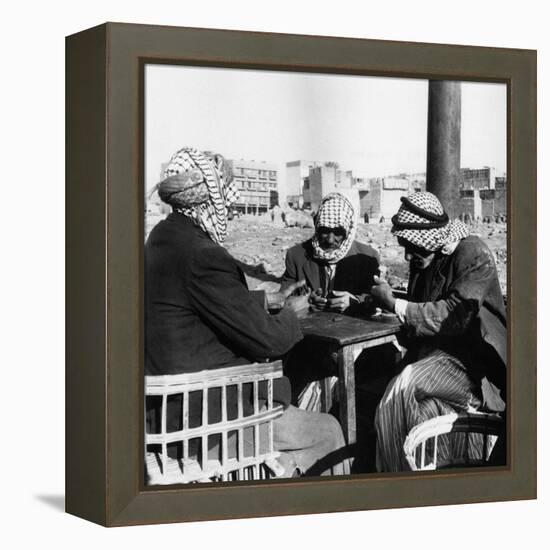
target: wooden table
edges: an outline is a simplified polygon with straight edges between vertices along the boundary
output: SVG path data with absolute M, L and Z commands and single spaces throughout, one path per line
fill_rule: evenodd
M 401 331 L 401 325 L 394 315 L 382 315 L 365 318 L 352 317 L 336 313 L 320 312 L 315 312 L 300 321 L 301 328 L 305 338 L 315 340 L 327 344 L 328 353 L 335 352 L 337 357 L 337 367 L 340 420 L 348 445 L 356 442 L 355 371 L 355 360 L 363 350 L 391 342 L 397 343 L 396 335 Z M 322 410 L 326 411 L 330 409 L 331 398 L 329 380 L 322 380 L 321 394 Z

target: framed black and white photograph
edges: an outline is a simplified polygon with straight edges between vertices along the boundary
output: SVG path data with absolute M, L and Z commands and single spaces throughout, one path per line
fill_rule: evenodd
M 145 368 L 148 399 L 147 476 L 150 483 L 281 478 L 373 473 L 505 464 L 506 403 L 507 84 L 196 67 L 149 63 L 145 64 Z M 386 284 L 399 296 L 394 306 Z
M 535 280 L 534 223 L 529 214 L 535 206 L 534 55 L 530 51 L 110 24 L 68 38 L 68 114 L 69 146 L 68 199 L 71 203 L 68 286 L 75 320 L 85 308 L 87 317 L 72 327 L 67 366 L 68 410 L 81 412 L 68 419 L 68 511 L 100 523 L 117 525 L 532 498 L 536 484 L 535 345 Z M 74 434 L 100 416 L 106 428 L 84 442 Z M 81 125 L 83 118 L 104 131 L 105 141 L 92 143 Z M 96 273 L 95 291 L 83 296 L 69 289 Z M 82 497 L 82 483 L 95 477 L 109 480 Z M 104 217 L 89 215 L 89 201 L 105 204 Z M 105 254 L 95 263 L 85 253 L 95 246 Z M 102 344 L 97 348 L 84 344 L 91 330 Z M 85 146 L 94 160 L 84 164 L 79 153 Z M 94 185 L 104 172 L 105 187 Z

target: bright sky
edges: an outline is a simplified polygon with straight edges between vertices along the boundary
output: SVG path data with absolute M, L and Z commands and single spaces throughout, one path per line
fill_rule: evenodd
M 147 65 L 146 73 L 146 189 L 159 182 L 161 163 L 167 161 L 177 149 L 188 146 L 215 151 L 229 158 L 274 162 L 278 164 L 283 185 L 286 162 L 299 159 L 339 162 L 342 167 L 368 177 L 389 175 L 404 172 L 425 172 L 426 164 L 428 80 L 228 69 L 157 65 Z M 480 83 L 462 83 L 462 120 L 461 165 L 467 167 L 493 166 L 499 171 L 506 171 L 506 88 L 504 84 Z

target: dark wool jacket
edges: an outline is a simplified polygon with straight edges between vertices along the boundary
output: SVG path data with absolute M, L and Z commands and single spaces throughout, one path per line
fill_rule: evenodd
M 362 300 L 374 283 L 374 276 L 379 274 L 379 255 L 372 247 L 354 240 L 348 252 L 337 264 L 334 279 L 330 290 L 339 290 L 349 292 Z M 285 269 L 282 280 L 282 285 L 305 279 L 310 290 L 315 290 L 324 286 L 323 281 L 325 273 L 322 263 L 314 258 L 311 239 L 289 249 L 286 254 Z
M 351 315 L 365 312 L 363 303 L 374 282 L 374 276 L 379 274 L 379 255 L 373 248 L 354 240 L 347 254 L 336 265 L 335 276 L 329 289 L 349 292 L 357 297 L 360 302 L 352 305 L 346 310 L 346 314 Z M 311 381 L 320 379 L 333 373 L 334 365 L 326 346 L 320 346 L 312 341 L 306 339 L 293 349 L 285 364 L 285 374 L 291 379 L 292 393 L 292 402 L 296 403 L 301 390 Z M 316 290 L 324 287 L 325 271 L 323 263 L 313 257 L 313 248 L 311 239 L 290 248 L 287 252 L 285 261 L 286 269 L 282 279 L 282 286 L 305 279 L 309 290 Z
M 441 348 L 458 357 L 475 374 L 486 376 L 502 389 L 505 383 L 506 349 L 506 310 L 492 253 L 484 242 L 476 236 L 469 236 L 461 240 L 454 252 L 450 256 L 437 253 L 431 265 L 425 270 L 411 270 L 408 291 L 409 302 L 406 311 L 406 331 L 408 336 L 416 338 L 418 343 Z
M 228 252 L 213 241 L 187 217 L 173 212 L 153 228 L 145 246 L 145 373 L 151 375 L 183 373 L 224 367 L 280 357 L 302 338 L 297 318 L 292 311 L 284 309 L 277 315 L 269 315 L 248 290 L 244 275 Z M 290 400 L 288 380 L 282 379 L 275 384 L 275 401 L 285 403 Z M 200 403 L 192 405 L 189 423 L 193 426 L 200 416 Z M 179 422 L 175 411 L 173 421 Z

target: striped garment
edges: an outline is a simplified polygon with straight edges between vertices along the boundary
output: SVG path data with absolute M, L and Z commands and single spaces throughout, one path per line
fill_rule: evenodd
M 481 404 L 479 389 L 469 376 L 461 361 L 440 350 L 434 350 L 422 359 L 405 367 L 403 371 L 390 382 L 378 406 L 375 421 L 377 436 L 377 470 L 383 472 L 410 471 L 403 449 L 403 443 L 410 430 L 415 426 L 431 418 L 455 412 L 470 412 L 478 409 Z M 470 434 L 469 438 L 462 433 L 455 433 L 439 437 L 438 463 L 449 462 L 453 457 L 468 456 L 472 459 L 481 458 L 483 451 L 483 437 L 479 434 Z

